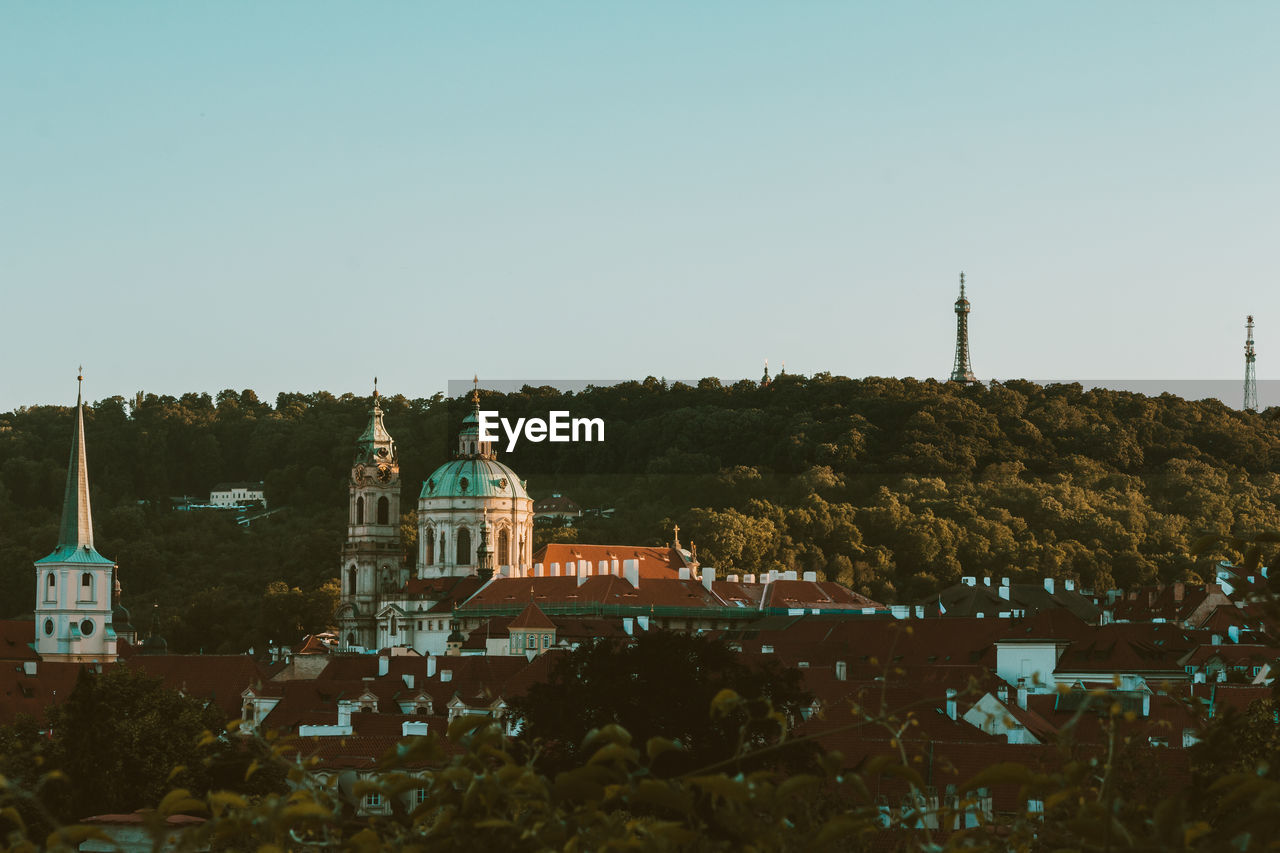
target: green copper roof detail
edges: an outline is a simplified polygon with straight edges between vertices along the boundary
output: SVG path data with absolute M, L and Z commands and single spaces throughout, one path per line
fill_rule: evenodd
M 383 412 L 380 406 L 380 398 L 375 389 L 373 400 L 373 406 L 370 412 L 370 420 L 365 430 L 357 440 L 357 459 L 394 461 L 396 457 L 395 443 L 386 428 L 383 419 Z M 378 452 L 385 449 L 385 453 Z

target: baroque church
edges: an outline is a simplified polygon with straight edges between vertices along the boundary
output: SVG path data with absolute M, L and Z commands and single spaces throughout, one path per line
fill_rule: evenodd
M 453 604 L 473 593 L 496 572 L 508 576 L 526 576 L 532 563 L 533 505 L 524 484 L 510 468 L 498 461 L 493 442 L 482 440 L 479 433 L 479 394 L 473 391 L 471 411 L 463 420 L 454 457 L 434 470 L 421 487 L 418 505 L 418 548 L 415 572 L 406 568 L 400 530 L 400 468 L 396 444 L 386 428 L 376 389 L 368 426 L 357 441 L 349 487 L 349 520 L 340 576 L 343 587 L 336 616 L 342 648 L 351 652 L 391 647 L 411 647 L 420 653 L 444 654 L 456 627 L 450 623 Z

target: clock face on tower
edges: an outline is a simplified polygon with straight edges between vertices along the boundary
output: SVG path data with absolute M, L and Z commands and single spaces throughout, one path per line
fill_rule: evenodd
M 366 470 L 362 467 L 356 467 L 353 471 L 353 480 L 358 484 L 362 484 L 366 478 Z
M 390 467 L 386 465 L 379 465 L 377 476 L 381 482 L 386 483 L 390 481 L 392 474 Z

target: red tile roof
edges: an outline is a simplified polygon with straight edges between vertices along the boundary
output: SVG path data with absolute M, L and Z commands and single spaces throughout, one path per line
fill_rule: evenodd
M 32 647 L 35 640 L 35 622 L 30 620 L 0 620 L 0 660 L 6 661 L 19 660 L 17 661 L 39 660 Z
M 518 616 L 509 624 L 508 629 L 534 629 L 555 630 L 557 626 L 539 609 L 535 603 L 530 602 Z
M 580 585 L 577 577 L 547 577 L 495 578 L 461 608 L 463 614 L 469 609 L 517 607 L 532 601 L 542 605 L 605 604 L 639 607 L 664 606 L 699 608 L 708 607 L 725 607 L 724 603 L 698 581 L 670 579 L 642 579 L 638 588 L 634 587 L 625 579 L 610 575 L 588 576 Z
M 640 579 L 678 578 L 679 569 L 690 565 L 678 549 L 667 547 L 550 543 L 533 554 L 533 564 L 542 563 L 544 574 L 550 574 L 552 563 L 559 563 L 562 576 L 568 564 L 580 560 L 587 560 L 593 573 L 597 572 L 600 561 L 608 561 L 612 571 L 612 560 L 618 560 L 618 572 L 622 573 L 624 561 L 634 559 L 639 561 Z

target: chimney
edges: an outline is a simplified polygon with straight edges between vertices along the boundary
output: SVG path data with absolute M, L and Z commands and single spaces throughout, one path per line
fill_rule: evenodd
M 649 629 L 649 615 L 640 615 L 636 617 L 636 623 L 641 630 L 648 631 Z
M 991 587 L 991 577 L 986 575 L 983 579 L 984 586 Z
M 440 679 L 442 683 L 447 683 L 451 682 L 453 673 L 452 674 L 452 670 L 440 670 Z
M 634 631 L 634 619 L 631 617 L 624 617 L 622 620 L 622 626 L 624 633 L 628 636 L 632 636 Z
M 701 578 L 703 586 L 707 590 L 711 590 L 715 577 L 715 570 L 713 567 L 705 566 L 702 569 L 702 574 Z
M 803 581 L 808 582 L 817 583 L 817 575 L 816 571 L 807 571 L 803 573 Z
M 1049 577 L 1044 579 L 1044 589 L 1051 595 L 1055 593 L 1055 582 L 1054 578 Z
M 755 574 L 745 574 L 743 577 L 743 582 L 749 584 L 755 584 L 757 579 Z
M 640 580 L 639 565 L 638 559 L 628 559 L 623 562 L 623 574 L 628 583 L 634 588 L 638 589 Z
M 578 569 L 579 575 L 589 575 L 591 571 L 590 561 L 583 559 L 579 559 L 578 564 Z
M 1003 704 L 1007 705 L 1009 701 L 1009 689 L 1007 684 L 1000 684 L 997 689 L 997 700 Z
M 379 677 L 388 675 L 389 671 L 389 657 L 385 655 L 380 655 L 378 661 L 378 673 Z
M 847 678 L 847 661 L 840 660 L 835 662 L 835 676 L 838 681 L 845 681 Z
M 428 734 L 428 722 L 424 721 L 404 721 L 402 724 L 402 736 L 406 737 L 411 736 L 424 736 Z
M 408 673 L 404 673 L 402 678 L 406 688 L 413 689 L 415 681 L 415 675 Z
M 614 556 L 611 560 L 611 573 L 617 576 L 621 576 L 620 565 L 620 561 Z
M 338 701 L 337 726 L 351 726 L 352 705 L 347 701 Z
M 1142 689 L 1142 717 L 1150 717 L 1151 693 L 1149 689 Z
M 557 577 L 561 576 L 561 566 L 559 562 L 552 562 L 550 565 L 550 576 Z
M 998 595 L 1000 599 L 1005 600 L 1010 600 L 1010 586 L 1003 585 L 998 588 Z
M 437 661 L 435 656 L 428 656 L 426 660 L 427 668 L 427 678 L 431 678 L 435 677 L 437 670 Z
M 535 577 L 544 577 L 544 563 L 535 563 L 533 567 L 533 572 Z
M 1008 587 L 1010 584 L 1010 579 L 1007 577 L 1001 577 L 1001 586 Z
M 973 587 L 976 586 L 976 577 L 972 576 L 965 576 L 961 578 L 961 584 L 967 586 Z
M 680 580 L 690 580 L 690 572 L 689 568 L 685 567 L 681 567 L 678 572 L 678 576 Z
M 611 574 L 609 561 L 603 559 L 598 561 L 596 575 L 606 575 Z
M 958 715 L 957 698 L 956 700 L 957 691 L 951 687 L 946 690 L 946 713 L 949 719 L 956 720 Z
M 580 587 L 586 583 L 588 579 L 588 575 L 584 572 L 580 572 L 577 576 L 577 586 Z
M 1180 603 L 1183 601 L 1185 593 L 1185 582 L 1175 582 L 1173 585 L 1173 599 L 1175 603 Z
M 1017 686 L 1017 701 L 1018 707 L 1024 710 L 1027 708 L 1028 695 L 1028 691 L 1025 678 L 1019 678 Z
M 1065 579 L 1064 584 L 1065 590 L 1069 592 L 1071 591 L 1075 591 L 1075 581 L 1071 579 Z

